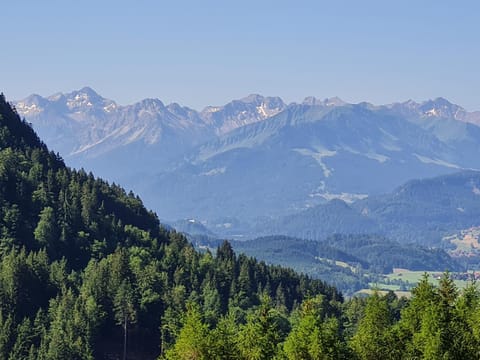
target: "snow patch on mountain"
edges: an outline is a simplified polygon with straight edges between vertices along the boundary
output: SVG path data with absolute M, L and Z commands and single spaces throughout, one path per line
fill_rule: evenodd
M 311 198 L 322 198 L 327 201 L 333 200 L 334 199 L 338 199 L 350 204 L 354 202 L 355 201 L 364 199 L 368 197 L 368 194 L 360 194 L 343 192 L 341 193 L 333 193 L 326 191 L 324 192 L 313 192 L 308 195 Z
M 20 102 L 16 104 L 16 108 L 18 112 L 24 116 L 32 116 L 38 114 L 44 110 L 40 107 L 35 104 L 29 104 L 24 102 Z
M 423 163 L 428 164 L 432 164 L 446 167 L 458 169 L 462 169 L 461 167 L 455 164 L 450 163 L 440 159 L 434 159 L 424 156 L 414 153 L 413 155 L 419 160 Z
M 222 106 L 210 106 L 201 111 L 200 116 L 204 122 L 215 127 L 215 133 L 218 135 L 223 135 L 240 127 L 262 121 L 275 115 L 286 109 L 287 106 L 280 97 L 266 97 L 256 94 L 252 94 L 239 100 L 234 100 Z
M 384 155 L 372 152 L 367 153 L 363 154 L 366 157 L 370 159 L 378 161 L 379 163 L 383 163 L 390 159 L 389 157 Z
M 480 189 L 475 185 L 473 185 L 472 192 L 476 195 L 480 196 Z
M 110 113 L 116 110 L 117 109 L 117 105 L 116 104 L 112 102 L 113 103 L 108 104 L 108 105 L 103 107 L 103 110 L 108 113 Z
M 383 128 L 381 127 L 379 127 L 379 129 L 382 133 L 384 135 L 388 138 L 393 141 L 398 141 L 399 139 L 398 137 L 392 134 Z
M 220 168 L 216 168 L 209 170 L 210 171 L 200 173 L 200 176 L 213 176 L 223 174 L 226 172 L 226 167 L 222 167 Z

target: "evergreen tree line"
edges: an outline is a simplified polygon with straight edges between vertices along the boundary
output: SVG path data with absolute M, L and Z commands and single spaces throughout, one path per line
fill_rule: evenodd
M 389 360 L 426 359 L 430 360 L 449 359 L 467 360 L 480 359 L 480 291 L 474 282 L 460 293 L 449 274 L 445 273 L 438 286 L 433 286 L 426 275 L 413 291 L 411 300 L 398 299 L 392 291 L 383 296 L 376 292 L 368 298 L 353 298 L 343 303 L 328 301 L 321 295 L 306 299 L 289 314 L 266 296 L 260 305 L 248 311 L 247 318 L 240 320 L 231 312 L 219 319 L 215 325 L 210 324 L 200 306 L 194 303 L 189 304 L 174 346 L 167 350 L 162 359 L 180 360 L 195 359 L 235 359 L 242 360 L 263 359 L 292 360 L 355 359 L 363 360 L 382 359 Z

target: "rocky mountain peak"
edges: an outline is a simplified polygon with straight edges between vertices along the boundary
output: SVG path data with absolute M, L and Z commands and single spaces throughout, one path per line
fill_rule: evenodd
M 239 100 L 242 102 L 246 103 L 250 103 L 254 104 L 259 105 L 263 102 L 265 98 L 262 96 L 258 94 L 251 94 Z
M 311 96 L 309 96 L 304 99 L 302 103 L 303 105 L 314 106 L 342 106 L 346 104 L 348 104 L 340 98 L 338 97 L 325 98 L 324 100 Z
M 441 97 L 435 98 L 437 99 L 427 101 L 422 103 L 419 108 L 425 116 L 431 117 L 431 116 L 443 118 L 449 118 L 458 119 L 465 110 L 459 106 L 451 103 L 447 100 Z

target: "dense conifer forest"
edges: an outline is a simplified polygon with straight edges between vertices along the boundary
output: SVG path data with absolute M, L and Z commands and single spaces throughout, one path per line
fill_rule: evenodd
M 426 278 L 414 289 L 411 300 L 399 299 L 392 293 L 345 300 L 334 287 L 282 267 L 269 265 L 233 251 L 228 242 L 222 243 L 215 252 L 197 252 L 182 234 L 162 228 L 155 214 L 145 209 L 140 199 L 118 186 L 96 178 L 82 170 L 69 169 L 58 154 L 50 152 L 27 123 L 21 120 L 2 94 L 0 101 L 0 360 L 31 359 L 348 359 L 480 359 L 480 294 L 475 284 L 459 292 L 447 272 L 435 288 Z

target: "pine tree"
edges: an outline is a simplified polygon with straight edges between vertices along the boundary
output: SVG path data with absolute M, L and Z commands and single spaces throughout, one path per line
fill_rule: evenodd
M 40 218 L 36 227 L 34 231 L 34 236 L 40 247 L 46 247 L 52 255 L 53 259 L 57 257 L 60 250 L 55 245 L 57 242 L 59 235 L 53 208 L 47 206 L 42 210 L 40 214 Z
M 203 299 L 203 313 L 207 323 L 211 325 L 214 325 L 221 315 L 221 307 L 220 296 L 218 291 L 214 285 L 212 281 L 206 281 L 203 285 L 202 297 Z
M 351 341 L 351 346 L 360 359 L 366 360 L 375 359 L 388 359 L 389 350 L 386 341 L 386 335 L 391 324 L 390 310 L 385 299 L 381 298 L 377 291 L 367 299 L 367 301 L 364 314 L 360 321 L 357 331 Z
M 209 330 L 207 325 L 203 323 L 198 305 L 191 303 L 187 304 L 187 311 L 183 322 L 183 326 L 176 340 L 174 347 L 166 352 L 166 359 L 173 360 L 210 360 L 209 351 L 210 346 L 209 341 Z
M 278 324 L 276 321 L 275 311 L 272 307 L 270 297 L 264 296 L 261 304 L 256 311 L 248 315 L 246 324 L 241 329 L 239 335 L 239 349 L 243 358 L 247 360 L 266 360 L 273 359 L 277 352 L 277 346 L 282 340 Z
M 51 304 L 49 311 L 49 316 L 51 320 L 49 330 L 45 340 L 47 348 L 46 358 L 54 360 L 68 359 L 83 360 L 92 360 L 93 358 L 88 330 L 87 320 L 78 305 L 78 300 L 71 289 L 67 289 L 64 293 L 58 296 Z
M 340 335 L 340 329 L 338 320 L 334 318 L 325 318 L 324 299 L 320 296 L 315 298 L 304 301 L 301 308 L 300 317 L 297 324 L 293 327 L 284 344 L 284 350 L 286 355 L 289 360 L 295 360 L 340 359 L 347 358 L 346 349 Z
M 124 333 L 123 350 L 123 359 L 125 360 L 127 357 L 127 343 L 128 325 L 136 322 L 137 314 L 134 291 L 130 283 L 124 280 L 120 285 L 115 295 L 114 302 L 115 319 L 116 319 L 118 325 L 122 325 Z
M 25 318 L 18 326 L 16 331 L 15 342 L 11 351 L 9 355 L 9 360 L 28 359 L 31 350 L 32 344 L 33 335 L 32 328 L 32 324 L 29 318 Z
M 210 355 L 212 360 L 240 360 L 240 355 L 238 347 L 238 327 L 236 323 L 236 319 L 234 313 L 229 313 L 220 319 L 216 327 L 211 334 L 211 339 L 210 343 L 211 349 Z
M 13 336 L 13 319 L 11 314 L 6 317 L 0 310 L 0 360 L 8 360 L 8 355 L 13 344 L 11 343 L 14 341 Z

